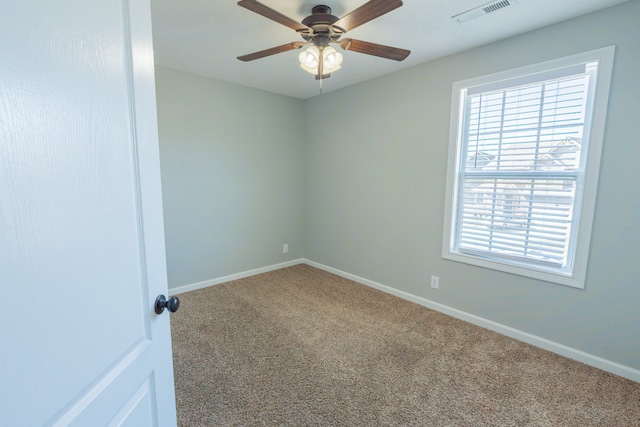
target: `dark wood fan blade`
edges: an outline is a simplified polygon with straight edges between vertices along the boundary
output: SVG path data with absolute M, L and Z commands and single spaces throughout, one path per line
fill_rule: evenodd
M 343 49 L 390 59 L 398 61 L 402 61 L 410 54 L 409 50 L 402 49 L 368 42 L 352 39 L 343 39 L 340 44 Z
M 391 11 L 403 5 L 402 0 L 371 0 L 360 7 L 349 13 L 337 21 L 334 26 L 342 29 L 347 32 L 365 23 Z
M 260 51 L 238 57 L 237 59 L 247 62 L 287 51 L 301 48 L 306 43 L 302 42 L 292 42 L 283 45 Z
M 295 30 L 295 31 L 308 30 L 307 26 L 288 17 L 254 0 L 242 0 L 237 3 L 238 5 L 272 20 Z

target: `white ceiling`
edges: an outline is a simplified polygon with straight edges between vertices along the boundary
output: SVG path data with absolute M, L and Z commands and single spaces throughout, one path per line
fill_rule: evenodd
M 151 0 L 155 61 L 157 65 L 302 99 L 319 95 L 319 82 L 299 67 L 297 57 L 299 51 L 294 50 L 249 62 L 238 61 L 235 57 L 302 39 L 295 31 L 237 5 L 237 0 Z M 355 52 L 343 51 L 344 58 L 343 67 L 322 83 L 324 93 L 417 65 L 435 59 L 545 26 L 627 1 L 623 0 L 517 0 L 516 4 L 459 25 L 451 17 L 462 12 L 486 4 L 489 0 L 405 0 L 403 6 L 348 32 L 345 37 L 412 50 L 410 56 L 401 62 L 376 57 Z M 323 4 L 330 6 L 334 15 L 341 17 L 365 3 L 367 0 L 260 0 L 261 3 L 297 21 L 309 15 L 314 5 Z

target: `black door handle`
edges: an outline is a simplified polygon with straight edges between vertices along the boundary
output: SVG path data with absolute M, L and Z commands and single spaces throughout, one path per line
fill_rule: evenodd
M 178 310 L 180 303 L 179 299 L 175 296 L 170 297 L 168 301 L 164 295 L 157 296 L 155 303 L 155 314 L 162 314 L 166 307 L 172 314 Z

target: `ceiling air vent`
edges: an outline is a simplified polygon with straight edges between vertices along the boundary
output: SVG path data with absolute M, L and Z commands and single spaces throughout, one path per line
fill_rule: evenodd
M 518 2 L 515 0 L 498 0 L 480 6 L 450 17 L 459 24 L 485 15 L 515 4 Z

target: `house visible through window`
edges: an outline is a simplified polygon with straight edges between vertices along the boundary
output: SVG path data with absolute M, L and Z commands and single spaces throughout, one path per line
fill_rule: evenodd
M 455 83 L 453 89 L 452 125 L 442 257 L 577 287 L 583 287 L 594 205 L 613 55 L 611 47 L 498 74 Z

